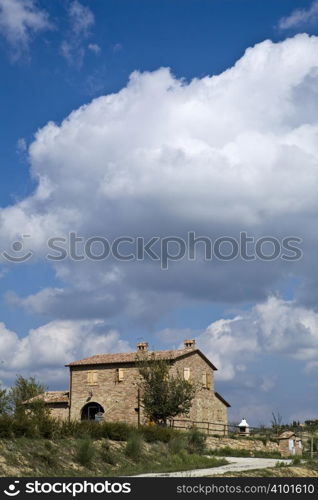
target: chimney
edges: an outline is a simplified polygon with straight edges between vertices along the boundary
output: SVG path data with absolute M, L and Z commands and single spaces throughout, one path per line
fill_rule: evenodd
M 140 342 L 138 343 L 137 344 L 137 351 L 140 352 L 144 352 L 148 351 L 148 346 L 149 346 L 148 342 Z
M 195 340 L 193 339 L 191 340 L 185 340 L 184 343 L 184 348 L 187 349 L 194 349 L 195 347 Z

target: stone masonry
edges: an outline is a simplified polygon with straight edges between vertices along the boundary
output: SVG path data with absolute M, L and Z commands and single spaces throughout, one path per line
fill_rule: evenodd
M 92 356 L 69 364 L 70 372 L 70 387 L 68 392 L 60 392 L 62 398 L 60 402 L 56 391 L 54 401 L 49 401 L 49 393 L 46 393 L 46 401 L 49 406 L 54 417 L 73 420 L 94 419 L 101 415 L 104 421 L 120 421 L 129 423 L 134 425 L 147 423 L 140 404 L 140 395 L 139 388 L 140 376 L 136 362 L 140 355 L 153 356 L 157 359 L 166 359 L 170 364 L 170 372 L 172 376 L 178 374 L 195 384 L 197 390 L 189 415 L 177 417 L 175 425 L 182 424 L 193 421 L 200 422 L 213 422 L 218 424 L 214 429 L 214 433 L 223 433 L 227 422 L 227 409 L 230 405 L 214 390 L 214 372 L 216 368 L 195 345 L 195 341 L 184 341 L 184 349 L 165 351 L 154 351 L 148 352 L 148 345 L 145 341 L 137 344 L 137 352 L 133 353 L 104 354 Z

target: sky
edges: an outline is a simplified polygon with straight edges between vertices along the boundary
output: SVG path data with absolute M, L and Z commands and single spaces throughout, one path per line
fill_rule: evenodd
M 138 340 L 147 340 L 152 349 L 180 348 L 185 338 L 192 338 L 217 367 L 216 388 L 231 405 L 230 421 L 246 418 L 253 426 L 270 422 L 272 412 L 280 412 L 286 422 L 317 417 L 318 282 L 316 266 L 318 196 L 317 170 L 318 152 L 318 1 L 265 0 L 0 0 L 0 106 L 2 121 L 0 132 L 0 382 L 8 388 L 18 374 L 35 376 L 51 389 L 65 389 L 69 380 L 64 364 L 96 353 L 133 351 Z M 113 253 L 100 259 L 106 237 L 110 243 L 122 238 L 157 238 L 158 260 L 145 252 L 140 258 L 119 258 Z M 175 259 L 181 241 L 169 244 L 170 259 L 165 263 L 162 242 L 167 238 L 180 238 L 189 247 L 189 232 L 213 242 L 226 238 L 208 260 L 204 241 L 195 244 L 195 256 Z M 241 246 L 242 236 L 255 239 L 248 244 L 249 257 L 231 254 L 234 238 Z M 128 241 L 119 243 L 123 257 L 129 256 L 133 245 Z M 71 236 L 82 238 L 75 256 L 71 249 Z M 48 246 L 52 238 L 60 238 L 57 251 Z M 254 242 L 267 238 L 256 252 Z

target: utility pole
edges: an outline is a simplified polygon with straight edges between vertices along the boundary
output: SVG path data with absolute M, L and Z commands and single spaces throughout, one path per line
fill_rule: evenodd
M 140 410 L 140 388 L 138 388 L 137 396 L 138 408 L 138 429 L 140 426 L 141 421 Z
M 314 455 L 313 448 L 313 435 L 311 435 L 311 458 L 312 460 Z

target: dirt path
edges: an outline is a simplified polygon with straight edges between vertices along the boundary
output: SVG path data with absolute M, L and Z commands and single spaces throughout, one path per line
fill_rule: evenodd
M 229 472 L 244 471 L 259 469 L 270 468 L 275 466 L 277 462 L 281 462 L 288 464 L 292 461 L 284 459 L 251 458 L 235 457 L 225 457 L 229 464 L 218 467 L 199 469 L 187 471 L 166 473 L 154 473 L 142 474 L 134 477 L 201 477 L 219 475 Z

